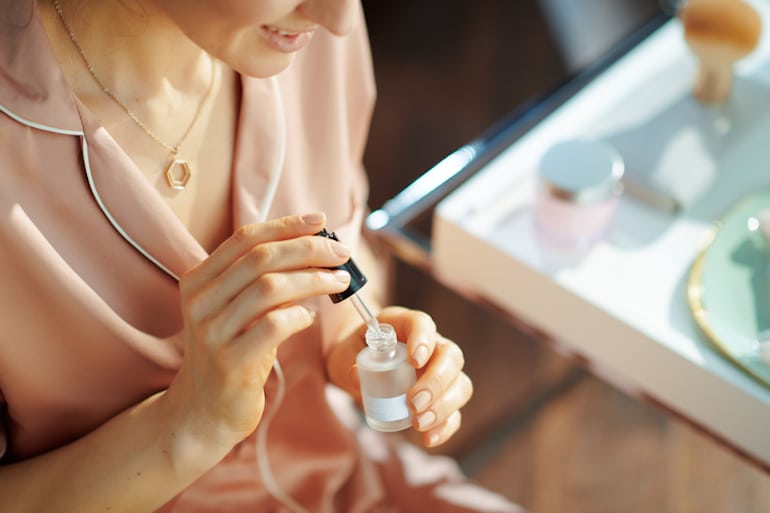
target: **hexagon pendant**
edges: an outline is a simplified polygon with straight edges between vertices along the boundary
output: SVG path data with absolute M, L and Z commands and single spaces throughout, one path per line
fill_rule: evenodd
M 179 159 L 175 159 L 166 167 L 165 175 L 167 183 L 172 189 L 179 190 L 184 190 L 191 177 L 191 172 L 189 164 L 186 160 Z

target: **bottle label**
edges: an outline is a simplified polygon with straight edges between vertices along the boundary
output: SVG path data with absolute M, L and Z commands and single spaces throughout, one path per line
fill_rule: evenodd
M 374 419 L 384 422 L 390 422 L 400 420 L 409 417 L 410 412 L 407 406 L 407 397 L 405 393 L 398 396 L 385 398 L 377 397 L 368 397 L 364 396 L 363 401 L 365 410 L 368 416 Z

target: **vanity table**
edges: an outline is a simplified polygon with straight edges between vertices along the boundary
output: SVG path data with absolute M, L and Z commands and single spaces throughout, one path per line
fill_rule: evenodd
M 758 311 L 736 321 L 731 304 L 740 312 L 770 304 L 770 299 L 755 297 L 763 282 L 755 271 L 761 257 L 752 258 L 749 271 L 734 270 L 743 261 L 728 250 L 709 252 L 725 237 L 725 224 L 746 232 L 731 237 L 729 244 L 756 243 L 750 224 L 753 211 L 735 211 L 748 201 L 770 207 L 770 150 L 770 29 L 766 31 L 756 51 L 736 65 L 731 99 L 722 105 L 704 106 L 691 95 L 697 62 L 685 43 L 680 20 L 662 15 L 539 104 L 509 119 L 452 153 L 367 218 L 367 228 L 387 244 L 400 259 L 430 271 L 440 281 L 469 298 L 492 304 L 498 311 L 584 361 L 591 370 L 615 386 L 687 420 L 763 468 L 770 469 L 770 365 L 759 362 L 753 334 L 770 316 Z M 532 221 L 538 162 L 554 143 L 577 138 L 600 140 L 618 149 L 626 164 L 627 187 L 607 234 L 597 243 L 577 251 L 551 247 L 541 241 Z M 752 0 L 766 27 L 770 27 L 770 4 Z M 736 284 L 708 275 L 726 266 L 733 270 Z M 414 225 L 428 216 L 431 222 L 430 234 Z

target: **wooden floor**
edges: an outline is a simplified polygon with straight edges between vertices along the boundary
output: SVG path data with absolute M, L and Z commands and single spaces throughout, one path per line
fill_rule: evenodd
M 649 513 L 770 513 L 770 476 L 684 423 L 649 405 L 627 396 L 591 375 L 579 364 L 505 322 L 488 308 L 466 301 L 418 270 L 399 262 L 395 266 L 394 301 L 431 312 L 444 334 L 458 341 L 465 351 L 468 371 L 475 383 L 475 397 L 464 410 L 464 428 L 442 451 L 457 457 L 470 477 L 502 493 L 536 513 Z M 517 105 L 563 78 L 565 66 L 556 48 L 543 37 L 546 25 L 535 0 L 487 0 L 480 2 L 453 0 L 392 0 L 388 2 L 365 1 L 380 96 L 366 158 L 372 186 L 371 205 L 376 208 L 453 149 L 470 140 Z

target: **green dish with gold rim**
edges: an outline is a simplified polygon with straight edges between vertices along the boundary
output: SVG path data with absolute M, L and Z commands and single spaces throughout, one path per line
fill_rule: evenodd
M 759 341 L 765 338 L 763 332 L 770 334 L 770 243 L 763 236 L 759 228 L 759 213 L 770 208 L 770 190 L 751 195 L 738 203 L 715 225 L 705 246 L 692 265 L 687 290 L 689 305 L 697 324 L 711 342 L 728 358 L 766 386 L 770 387 L 770 364 L 760 358 Z

